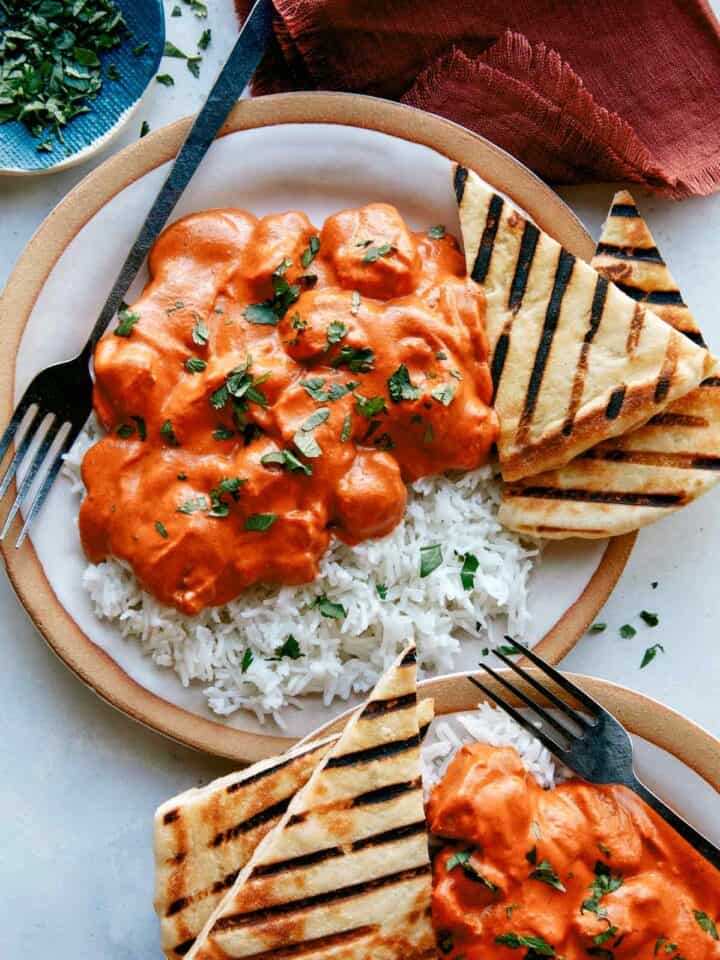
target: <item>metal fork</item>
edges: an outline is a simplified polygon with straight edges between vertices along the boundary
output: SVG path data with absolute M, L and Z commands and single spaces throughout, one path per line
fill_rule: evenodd
M 472 676 L 467 678 L 533 736 L 540 740 L 549 751 L 578 776 L 597 784 L 620 783 L 633 790 L 716 868 L 720 869 L 720 850 L 661 800 L 638 779 L 633 768 L 633 746 L 629 734 L 616 718 L 583 690 L 531 650 L 512 641 L 512 646 L 583 707 L 583 714 L 568 704 L 546 684 L 497 649 L 493 651 L 505 665 L 547 700 L 570 724 L 560 721 L 504 676 L 484 663 L 479 665 L 499 684 L 534 712 L 543 724 L 538 726 L 491 688 Z
M 15 546 L 22 544 L 62 465 L 62 457 L 70 448 L 85 424 L 92 408 L 92 382 L 90 362 L 96 344 L 113 318 L 152 245 L 167 221 L 178 200 L 263 56 L 272 30 L 273 6 L 271 0 L 257 0 L 244 23 L 238 39 L 189 132 L 125 262 L 84 348 L 75 358 L 49 367 L 37 374 L 23 395 L 0 441 L 0 464 L 5 457 L 13 440 L 17 438 L 16 449 L 0 482 L 0 501 L 4 497 L 28 453 L 32 455 L 0 533 L 0 541 L 6 536 L 19 510 L 28 502 L 24 523 Z

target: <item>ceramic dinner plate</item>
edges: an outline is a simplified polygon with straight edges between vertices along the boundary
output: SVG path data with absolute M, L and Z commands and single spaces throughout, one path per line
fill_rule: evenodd
M 720 846 L 720 741 L 692 722 L 659 702 L 624 687 L 604 680 L 571 674 L 566 674 L 614 714 L 630 733 L 633 742 L 636 773 L 645 784 L 713 842 Z M 436 722 L 441 721 L 444 716 L 474 710 L 483 695 L 462 675 L 458 674 L 424 681 L 418 684 L 418 697 L 434 699 Z M 310 733 L 307 740 L 319 738 L 342 727 L 347 717 L 342 716 Z M 427 735 L 432 738 L 433 728 Z
M 381 199 L 395 203 L 413 230 L 441 222 L 458 237 L 459 227 L 451 183 L 451 164 L 456 161 L 473 168 L 579 256 L 590 258 L 594 245 L 570 211 L 554 193 L 508 155 L 460 127 L 418 111 L 374 99 L 338 94 L 295 94 L 240 102 L 179 204 L 174 217 L 211 207 L 240 206 L 260 215 L 299 207 L 317 224 L 339 209 Z M 4 423 L 32 376 L 42 367 L 73 355 L 81 347 L 189 124 L 182 120 L 127 148 L 88 176 L 48 218 L 17 263 L 0 305 L 3 322 L 0 344 L 4 356 L 14 358 L 12 384 L 7 377 L 0 386 L 0 415 Z M 2 545 L 10 577 L 26 609 L 49 644 L 76 673 L 105 699 L 140 721 L 182 742 L 239 760 L 253 760 L 287 747 L 287 734 L 271 724 L 261 726 L 243 711 L 223 720 L 208 711 L 200 683 L 184 689 L 173 672 L 154 666 L 136 644 L 123 640 L 115 627 L 96 620 L 81 582 L 85 562 L 76 528 L 77 503 L 66 480 L 57 481 L 25 547 L 15 550 L 13 531 Z M 526 640 L 557 662 L 587 629 L 620 575 L 635 539 L 633 535 L 609 541 L 572 541 L 548 546 L 529 586 L 532 627 Z M 299 737 L 347 706 L 343 702 L 325 710 L 318 698 L 307 697 L 305 710 L 287 715 L 294 735 Z M 472 668 L 478 660 L 479 644 L 468 644 L 456 667 Z M 139 277 L 128 299 L 139 292 L 146 277 Z

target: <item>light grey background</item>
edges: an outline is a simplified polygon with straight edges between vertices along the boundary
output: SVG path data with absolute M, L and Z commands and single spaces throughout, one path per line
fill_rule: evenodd
M 119 958 L 159 955 L 152 900 L 151 815 L 156 805 L 173 793 L 226 772 L 229 766 L 175 745 L 127 720 L 87 691 L 51 653 L 33 629 L 2 574 L 0 581 L 1 652 L 0 693 L 3 739 L 0 749 L 0 957 Z M 602 614 L 607 632 L 583 639 L 563 664 L 570 669 L 601 676 L 649 694 L 720 735 L 717 682 L 720 671 L 720 490 L 680 513 L 642 532 L 622 580 Z M 97 159 L 59 175 L 30 179 L 0 178 L 0 286 L 4 283 L 20 250 L 54 205 L 104 156 L 135 139 L 145 118 L 153 129 L 197 109 L 237 32 L 230 0 L 213 0 L 207 24 L 195 19 L 184 5 L 182 18 L 167 18 L 169 39 L 190 50 L 205 25 L 213 30 L 213 42 L 204 59 L 200 80 L 194 80 L 180 60 L 164 60 L 162 70 L 176 76 L 174 88 L 153 87 L 126 131 Z M 712 347 L 720 351 L 720 322 L 717 305 L 720 294 L 720 195 L 674 203 L 634 191 L 660 245 Z M 595 186 L 560 190 L 594 236 L 599 231 L 614 187 Z M 643 671 L 638 668 L 645 647 L 660 641 L 667 651 Z M 659 613 L 660 623 L 656 629 L 645 628 L 637 615 L 644 609 Z M 639 629 L 634 640 L 621 640 L 617 629 L 628 621 Z

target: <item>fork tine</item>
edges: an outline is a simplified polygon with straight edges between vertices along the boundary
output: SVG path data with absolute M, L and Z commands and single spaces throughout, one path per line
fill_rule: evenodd
M 539 729 L 506 701 L 473 676 L 467 676 L 467 679 L 477 687 L 521 726 L 532 736 L 537 739 L 551 752 L 557 756 L 565 763 L 569 752 L 546 734 L 543 730 Z
M 57 418 L 51 421 L 45 434 L 23 478 L 14 502 L 9 511 L 0 534 L 0 540 L 4 539 L 14 519 L 21 507 L 36 477 L 59 430 Z
M 494 654 L 508 667 L 521 677 L 531 686 L 547 699 L 569 719 L 585 729 L 591 729 L 592 725 L 579 713 L 569 706 L 549 688 L 541 683 L 519 665 L 497 649 L 493 649 Z
M 13 415 L 0 439 L 0 462 L 3 459 L 22 421 L 33 402 L 24 395 L 14 411 Z
M 42 506 L 57 475 L 62 466 L 63 455 L 69 450 L 80 430 L 73 426 L 68 432 L 58 449 L 48 472 L 28 511 L 27 515 L 16 544 L 16 548 L 20 547 L 26 538 L 30 527 Z
M 0 500 L 3 498 L 18 468 L 31 444 L 36 432 L 32 429 L 36 422 L 40 412 L 38 408 L 29 421 L 21 441 L 17 447 L 3 478 L 0 484 Z M 15 435 L 16 431 L 15 429 L 12 434 Z
M 549 664 L 535 652 L 510 639 L 511 644 L 516 647 L 518 651 L 552 679 L 559 686 L 590 710 L 594 717 L 604 712 L 600 704 L 578 686 L 567 679 L 564 675 Z
M 542 720 L 554 728 L 557 732 L 571 740 L 576 738 L 574 734 L 569 729 L 559 722 L 541 706 L 536 703 L 522 691 L 507 680 L 492 668 L 484 663 L 479 665 L 501 685 L 520 700 L 528 707 L 532 709 Z

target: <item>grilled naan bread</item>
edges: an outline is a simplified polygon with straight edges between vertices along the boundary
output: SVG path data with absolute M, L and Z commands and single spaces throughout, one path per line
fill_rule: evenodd
M 626 533 L 658 520 L 700 496 L 720 481 L 720 371 L 638 429 L 592 448 L 566 467 L 505 486 L 499 519 L 509 529 L 555 539 L 575 536 L 594 538 Z M 598 272 L 619 284 L 635 300 L 651 304 L 653 311 L 695 343 L 703 345 L 702 335 L 629 192 L 622 190 L 616 194 L 592 263 Z
M 156 867 L 155 908 L 160 921 L 162 947 L 169 960 L 178 960 L 187 954 L 213 911 L 232 885 L 261 840 L 279 821 L 294 795 L 306 784 L 315 768 L 339 737 L 335 735 L 301 747 L 216 780 L 201 789 L 194 788 L 167 801 L 157 809 L 154 821 L 154 844 Z M 433 719 L 433 701 L 425 698 L 417 707 L 421 741 Z
M 187 955 L 190 960 L 220 960 L 244 957 L 301 957 L 305 960 L 418 960 L 437 956 L 430 911 L 431 875 L 423 800 L 416 686 L 415 650 L 411 646 L 379 681 L 365 706 L 352 716 L 339 740 L 321 762 L 304 788 L 295 796 L 279 823 L 261 842 Z
M 469 274 L 485 288 L 495 403 L 500 422 L 498 449 L 503 478 L 510 482 L 562 466 L 595 444 L 644 424 L 676 399 L 692 391 L 710 372 L 714 361 L 706 350 L 691 342 L 584 262 L 576 259 L 471 171 L 458 166 L 454 178 Z

